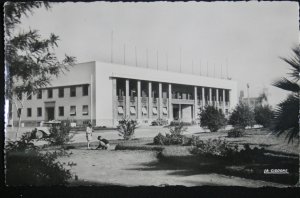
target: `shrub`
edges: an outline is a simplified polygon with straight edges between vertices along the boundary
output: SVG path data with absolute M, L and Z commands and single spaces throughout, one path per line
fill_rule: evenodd
M 57 157 L 61 155 L 66 155 L 66 152 L 57 152 L 51 153 L 49 152 L 43 153 L 39 151 L 38 147 L 34 146 L 33 141 L 31 137 L 27 135 L 23 135 L 20 140 L 8 143 L 6 147 L 6 184 L 11 186 L 30 185 L 34 185 L 38 186 L 43 185 L 63 185 L 67 184 L 68 180 L 72 178 L 70 170 L 65 169 L 61 163 L 56 161 Z
M 175 121 L 171 121 L 169 126 L 177 126 L 181 125 L 186 126 L 190 126 L 193 124 L 189 122 L 187 122 Z
M 168 120 L 159 118 L 156 120 L 152 121 L 151 125 L 154 126 L 163 126 L 168 124 Z
M 130 140 L 134 135 L 135 130 L 137 125 L 137 121 L 129 119 L 124 119 L 119 121 L 119 126 L 118 124 L 117 129 L 118 131 L 120 136 L 122 136 L 124 140 Z
M 195 147 L 192 149 L 192 153 L 195 154 L 207 156 L 218 157 L 224 158 L 228 158 L 238 151 L 238 147 L 236 144 L 234 147 L 230 145 L 227 141 L 219 139 L 214 139 L 202 140 L 198 139 L 195 143 Z
M 74 134 L 70 134 L 71 129 L 70 124 L 70 122 L 64 122 L 59 125 L 60 126 L 55 126 L 51 127 L 50 132 L 50 133 L 49 137 L 44 138 L 52 145 L 64 145 L 69 142 L 71 141 L 71 140 L 74 136 Z
M 229 130 L 227 134 L 227 137 L 232 138 L 243 137 L 244 135 L 244 129 L 236 128 Z
M 206 108 L 199 114 L 200 118 L 200 126 L 203 127 L 207 127 L 211 132 L 215 132 L 226 125 L 226 122 L 225 115 L 216 108 L 213 106 L 206 106 Z
M 242 128 L 246 128 L 246 126 L 253 126 L 254 124 L 254 114 L 250 107 L 245 103 L 241 102 L 236 106 L 236 107 L 232 113 L 229 119 L 229 124 L 233 125 L 235 127 Z
M 274 114 L 270 106 L 268 105 L 264 105 L 266 106 L 259 106 L 255 107 L 254 112 L 255 115 L 255 119 L 256 123 L 261 125 L 266 128 L 271 126 L 271 123 L 274 116 Z
M 182 135 L 183 132 L 186 131 L 186 127 L 181 124 L 173 127 L 170 127 L 170 134 L 166 134 L 166 136 L 165 136 L 160 133 L 156 136 L 154 137 L 153 142 L 154 144 L 159 145 L 175 145 L 184 144 L 186 139 L 185 136 Z
M 154 137 L 153 142 L 155 145 L 165 145 L 166 141 L 166 137 L 160 133 L 158 135 Z

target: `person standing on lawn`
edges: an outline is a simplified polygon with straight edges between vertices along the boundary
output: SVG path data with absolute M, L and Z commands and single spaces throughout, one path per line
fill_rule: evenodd
M 92 136 L 93 130 L 91 122 L 89 122 L 87 127 L 86 128 L 86 132 L 87 146 L 88 150 L 90 147 L 90 141 L 92 140 Z

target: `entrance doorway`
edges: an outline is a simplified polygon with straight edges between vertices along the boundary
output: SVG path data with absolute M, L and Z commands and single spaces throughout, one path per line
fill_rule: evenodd
M 185 104 L 173 104 L 173 119 L 176 120 L 180 120 L 184 122 L 192 122 L 193 116 L 193 110 L 192 112 L 193 105 Z
M 180 114 L 178 113 L 180 113 L 179 109 L 179 105 L 175 104 L 173 104 L 173 119 L 175 120 L 179 120 L 180 118 Z
M 46 109 L 45 113 L 46 112 L 45 118 L 47 121 L 52 120 L 54 120 L 55 116 L 54 117 L 55 113 L 54 115 L 55 111 L 55 108 L 53 107 L 48 107 L 44 108 Z

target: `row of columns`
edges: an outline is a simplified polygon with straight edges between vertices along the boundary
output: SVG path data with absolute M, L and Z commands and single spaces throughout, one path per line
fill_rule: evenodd
M 137 117 L 138 119 L 142 117 L 141 112 L 142 114 L 141 105 L 141 82 L 139 79 L 137 82 Z M 130 112 L 129 110 L 130 106 L 129 104 L 130 100 L 129 93 L 129 79 L 126 79 L 125 86 L 125 95 L 126 101 L 125 99 L 126 109 L 125 107 L 126 116 L 129 116 Z M 148 115 L 151 120 L 152 112 L 151 114 L 152 108 L 152 83 L 148 81 L 148 99 L 149 103 L 148 108 Z M 172 110 L 172 84 L 168 84 L 168 101 L 169 99 L 168 108 L 168 113 L 170 119 L 173 114 Z M 194 105 L 193 112 L 194 118 L 196 118 L 198 114 L 197 109 L 199 109 L 198 105 L 197 90 L 197 86 L 194 86 Z M 159 90 L 158 113 L 160 119 L 162 116 L 162 83 L 159 83 Z M 203 108 L 206 104 L 205 97 L 205 89 L 206 88 L 202 87 L 202 106 Z M 222 107 L 224 113 L 225 111 L 225 90 L 223 89 L 222 97 L 223 101 L 221 102 L 223 102 Z M 209 95 L 208 104 L 212 105 L 212 88 L 209 88 Z M 216 94 L 217 102 L 216 100 L 218 106 L 220 92 L 219 94 L 220 89 L 217 89 Z M 114 79 L 113 81 L 113 85 L 115 88 L 116 84 L 116 79 Z

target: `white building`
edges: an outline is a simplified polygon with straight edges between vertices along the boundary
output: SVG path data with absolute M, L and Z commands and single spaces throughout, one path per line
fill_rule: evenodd
M 91 120 L 98 126 L 116 126 L 118 120 L 126 116 L 137 120 L 141 123 L 150 124 L 152 120 L 160 119 L 175 120 L 180 120 L 186 122 L 196 121 L 199 110 L 208 104 L 214 105 L 226 114 L 237 104 L 237 84 L 235 81 L 167 71 L 136 67 L 94 61 L 85 63 L 78 64 L 70 68 L 70 71 L 60 75 L 57 79 L 53 80 L 51 87 L 41 89 L 39 94 L 31 96 L 31 99 L 25 101 L 25 106 L 21 115 L 22 122 L 26 125 L 38 125 L 40 121 L 53 120 L 73 120 L 79 125 Z M 13 116 L 15 125 L 18 119 L 17 110 L 13 105 Z

